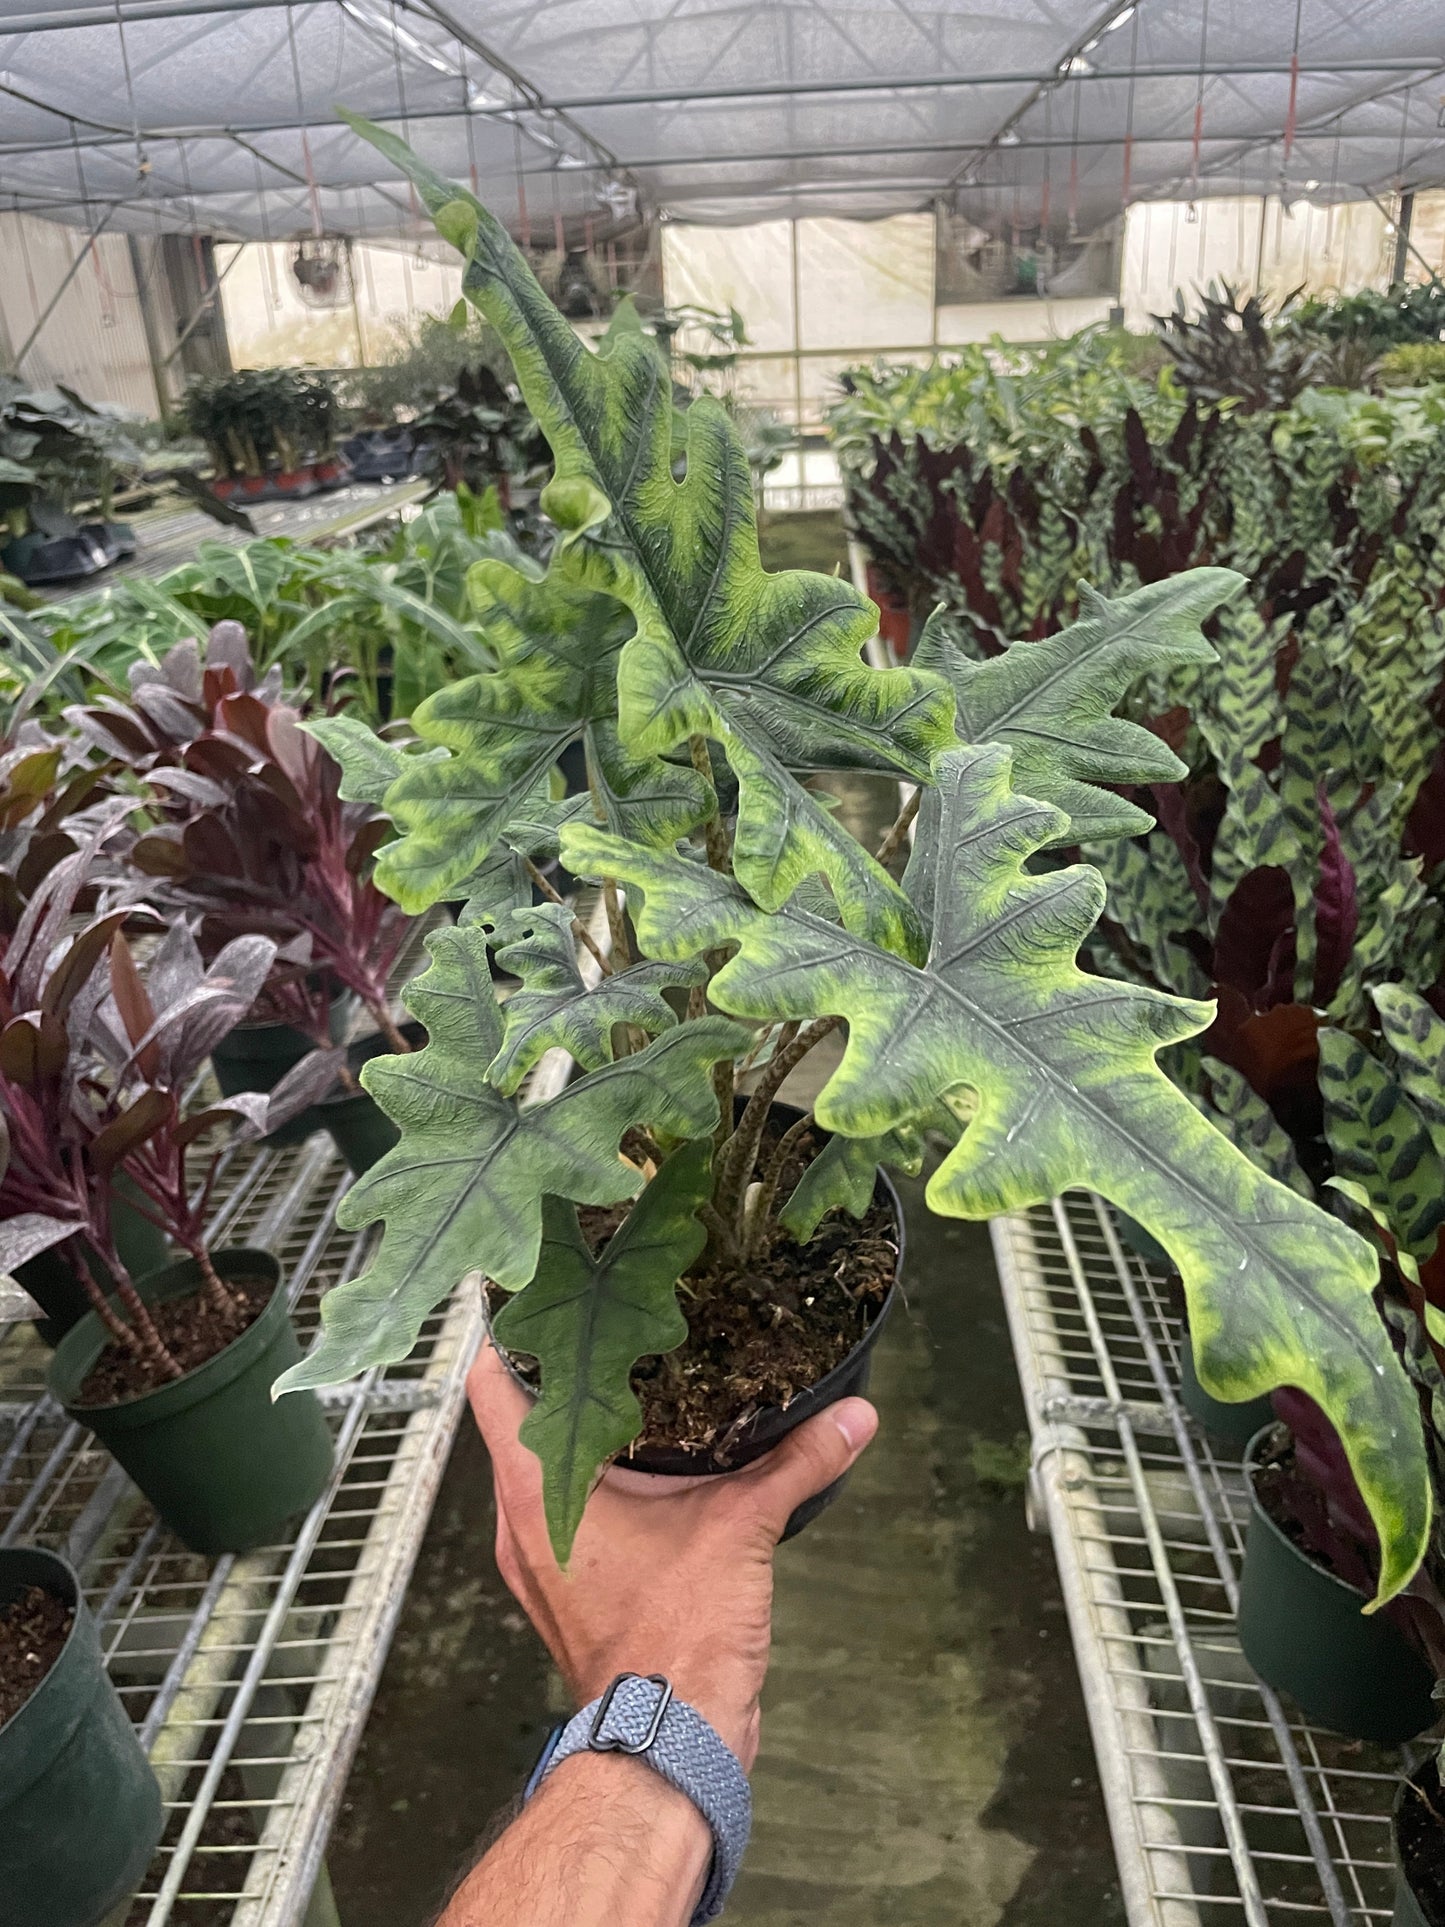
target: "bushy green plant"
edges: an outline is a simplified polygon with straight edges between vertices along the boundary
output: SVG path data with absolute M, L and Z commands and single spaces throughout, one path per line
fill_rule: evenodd
M 447 316 L 423 313 L 406 329 L 398 331 L 386 354 L 374 365 L 346 372 L 339 377 L 343 400 L 364 427 L 411 421 L 455 385 L 463 371 L 484 367 L 503 382 L 509 378 L 509 364 L 497 335 L 482 318 L 464 309 L 461 326 Z
M 102 521 L 110 520 L 116 486 L 140 473 L 145 458 L 136 436 L 136 426 L 121 409 L 93 405 L 69 387 L 35 390 L 17 378 L 0 375 L 0 518 L 14 534 L 24 534 L 37 508 L 44 504 L 67 515 L 92 507 Z
M 341 420 L 331 380 L 316 371 L 284 368 L 238 370 L 224 375 L 193 378 L 182 397 L 181 412 L 189 431 L 205 444 L 217 477 L 258 479 L 274 472 L 293 473 L 305 463 L 330 456 Z
M 316 706 L 353 709 L 374 722 L 406 717 L 423 696 L 491 660 L 472 624 L 466 577 L 472 563 L 495 555 L 520 556 L 494 492 L 475 499 L 465 488 L 435 501 L 367 549 L 311 548 L 286 538 L 264 538 L 238 546 L 204 541 L 193 560 L 155 579 L 132 576 L 32 621 L 31 628 L 62 659 L 112 687 L 123 688 L 135 661 L 158 662 L 170 648 L 221 621 L 238 621 L 247 632 L 262 669 L 278 664 Z
M 343 1220 L 385 1227 L 367 1270 L 326 1296 L 319 1346 L 281 1387 L 328 1382 L 408 1350 L 429 1308 L 478 1266 L 512 1299 L 496 1320 L 501 1340 L 540 1359 L 541 1397 L 522 1434 L 540 1455 L 554 1545 L 564 1558 L 597 1470 L 639 1432 L 632 1364 L 677 1344 L 679 1279 L 694 1293 L 735 1290 L 755 1251 L 809 1240 L 830 1209 L 865 1209 L 879 1161 L 912 1164 L 935 1123 L 947 1148 L 926 1195 L 941 1213 L 981 1217 L 1084 1184 L 1114 1198 L 1173 1251 L 1186 1281 L 1202 1380 L 1223 1397 L 1246 1397 L 1284 1379 L 1306 1388 L 1337 1421 L 1385 1546 L 1381 1595 L 1405 1583 L 1425 1540 L 1429 1506 L 1414 1406 L 1369 1299 L 1376 1264 L 1361 1240 L 1236 1153 L 1158 1069 L 1155 1052 L 1198 1031 L 1204 1008 L 1085 975 L 1074 960 L 1102 901 L 1097 875 L 1080 865 L 1034 874 L 1031 858 L 1074 837 L 1070 811 L 1115 834 L 1136 817 L 1101 785 L 1177 765 L 1157 738 L 1108 713 L 1139 675 L 1211 658 L 1198 626 L 1238 585 L 1218 572 L 1182 577 L 1115 604 L 1092 596 L 1074 633 L 977 664 L 941 645 L 930 669 L 866 669 L 869 605 L 841 579 L 761 570 L 747 467 L 723 409 L 703 398 L 688 410 L 685 473 L 676 478 L 672 397 L 654 349 L 621 336 L 596 356 L 580 346 L 497 221 L 381 129 L 352 122 L 409 176 L 466 263 L 464 286 L 504 339 L 557 464 L 543 502 L 562 533 L 545 576 L 486 561 L 473 570 L 474 601 L 498 667 L 440 692 L 416 711 L 417 749 L 404 751 L 347 722 L 312 725 L 345 766 L 347 794 L 379 801 L 399 833 L 379 854 L 376 880 L 409 909 L 469 886 L 465 921 L 428 939 L 432 965 L 407 998 L 430 1040 L 418 1055 L 373 1063 L 363 1080 L 401 1130 L 400 1144 L 347 1195 Z M 902 883 L 827 810 L 803 777 L 823 768 L 888 773 L 921 786 L 917 839 Z M 584 971 L 567 909 L 530 906 L 516 861 L 526 822 L 558 808 L 563 863 L 600 884 L 612 931 L 611 955 Z M 846 1049 L 803 1126 L 769 1142 L 770 1099 L 809 1048 L 846 1026 Z M 566 1047 L 584 1073 L 552 1099 L 525 1107 L 516 1094 L 528 1067 L 551 1045 Z M 555 757 L 579 737 L 586 749 L 593 801 L 548 803 Z M 582 1238 L 575 1207 L 638 1199 L 600 1254 Z M 519 997 L 499 1007 L 486 960 L 490 941 L 523 981 Z M 731 1103 L 741 1069 L 770 1053 L 738 1117 Z M 723 815 L 716 779 L 724 758 L 737 784 L 736 811 Z M 966 1130 L 943 1100 L 972 1095 Z M 909 807 L 880 855 L 902 844 Z
M 1393 287 L 1386 292 L 1368 289 L 1347 296 L 1314 298 L 1300 303 L 1293 319 L 1299 328 L 1329 339 L 1354 339 L 1367 341 L 1376 352 L 1409 342 L 1439 342 L 1445 333 L 1445 285 L 1436 280 L 1422 286 Z
M 1379 382 L 1388 387 L 1416 387 L 1445 383 L 1445 341 L 1404 342 L 1391 348 L 1380 357 L 1377 368 Z

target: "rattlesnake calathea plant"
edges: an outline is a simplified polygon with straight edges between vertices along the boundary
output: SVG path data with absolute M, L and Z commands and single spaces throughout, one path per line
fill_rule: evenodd
M 696 1290 L 725 1292 L 758 1256 L 806 1244 L 829 1212 L 865 1209 L 879 1162 L 917 1167 L 925 1130 L 947 1121 L 927 1201 L 944 1215 L 984 1217 L 1085 1185 L 1116 1201 L 1173 1252 L 1186 1285 L 1204 1383 L 1237 1399 L 1286 1381 L 1303 1386 L 1337 1424 L 1385 1548 L 1380 1595 L 1407 1581 L 1427 1537 L 1430 1502 L 1415 1402 L 1371 1302 L 1377 1260 L 1364 1240 L 1243 1158 L 1156 1066 L 1155 1053 L 1207 1024 L 1208 1007 L 1086 974 L 1075 960 L 1104 899 L 1094 870 L 1035 866 L 1039 853 L 1077 840 L 1076 814 L 1096 837 L 1136 832 L 1147 818 L 1101 785 L 1180 771 L 1159 739 L 1109 713 L 1143 670 L 1210 658 L 1199 625 L 1239 584 L 1219 570 L 1184 575 L 1113 603 L 1085 594 L 1086 618 L 1067 633 L 979 664 L 941 649 L 932 668 L 871 670 L 859 658 L 873 627 L 871 606 L 841 579 L 761 569 L 747 466 L 724 411 L 704 398 L 688 410 L 685 474 L 675 474 L 668 372 L 647 340 L 623 335 L 594 355 L 555 312 L 498 222 L 382 130 L 354 123 L 412 178 L 441 230 L 465 256 L 464 288 L 503 339 L 557 465 L 543 505 L 562 531 L 545 576 L 485 561 L 472 571 L 473 604 L 498 666 L 432 696 L 415 712 L 416 747 L 388 745 L 344 718 L 312 726 L 343 765 L 347 792 L 383 806 L 398 834 L 378 852 L 376 880 L 410 911 L 470 891 L 470 919 L 428 937 L 431 965 L 406 994 L 429 1042 L 363 1073 L 401 1139 L 342 1202 L 347 1227 L 385 1226 L 363 1273 L 326 1295 L 317 1347 L 276 1389 L 326 1384 L 408 1351 L 426 1315 L 465 1274 L 481 1270 L 508 1299 L 495 1323 L 501 1341 L 539 1361 L 541 1394 L 522 1435 L 540 1458 L 554 1546 L 565 1559 L 596 1473 L 642 1431 L 631 1367 L 678 1344 Z M 827 769 L 888 775 L 920 789 L 917 835 L 901 884 L 886 865 L 906 841 L 908 806 L 877 856 L 857 844 L 802 776 Z M 531 905 L 524 850 L 550 809 L 568 870 L 601 885 L 612 941 L 602 962 L 578 948 L 566 908 Z M 847 1043 L 811 1112 L 822 1148 L 788 1185 L 765 1127 L 771 1095 L 806 1052 L 835 1030 Z M 560 1045 L 582 1072 L 557 1095 L 528 1105 L 521 1083 L 544 1049 Z M 580 737 L 592 782 L 590 798 L 550 804 L 554 759 Z M 597 1251 L 580 1234 L 577 1208 L 639 1202 Z M 489 944 L 523 987 L 499 1005 L 489 967 Z M 723 762 L 736 782 L 736 811 L 718 809 Z M 754 1087 L 735 1125 L 735 1078 Z

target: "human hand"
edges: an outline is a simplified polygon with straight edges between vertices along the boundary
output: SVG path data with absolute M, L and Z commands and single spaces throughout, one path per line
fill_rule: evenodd
M 619 1672 L 664 1673 L 678 1694 L 706 1717 L 749 1771 L 758 1749 L 759 1698 L 770 1654 L 773 1552 L 790 1515 L 799 1503 L 829 1485 L 854 1463 L 877 1429 L 877 1413 L 863 1398 L 845 1398 L 798 1427 L 772 1451 L 737 1473 L 689 1479 L 655 1476 L 612 1468 L 589 1500 L 566 1573 L 556 1565 L 544 1518 L 540 1462 L 517 1438 L 530 1402 L 487 1342 L 468 1375 L 468 1395 L 493 1463 L 497 1505 L 497 1560 L 502 1576 L 547 1645 L 579 1707 L 599 1695 Z

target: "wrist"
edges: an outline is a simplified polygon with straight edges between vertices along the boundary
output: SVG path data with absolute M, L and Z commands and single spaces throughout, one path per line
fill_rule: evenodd
M 618 1674 L 634 1673 L 644 1677 L 659 1672 L 669 1680 L 676 1697 L 694 1708 L 704 1718 L 738 1759 L 745 1773 L 750 1773 L 757 1755 L 760 1733 L 759 1694 L 746 1684 L 700 1666 L 690 1670 L 685 1663 L 659 1665 L 648 1653 L 628 1654 L 601 1661 L 572 1683 L 578 1709 L 601 1697 Z

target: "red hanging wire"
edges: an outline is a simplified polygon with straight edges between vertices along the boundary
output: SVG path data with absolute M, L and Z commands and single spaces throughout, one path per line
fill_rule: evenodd
M 531 227 L 527 204 L 524 175 L 521 156 L 521 129 L 514 120 L 514 150 L 518 206 L 519 238 L 524 251 L 531 247 Z
M 1133 143 L 1133 121 L 1137 68 L 1139 12 L 1137 5 L 1134 10 L 1131 34 L 1130 69 L 1127 102 L 1126 125 L 1123 154 L 1122 205 L 1127 209 L 1131 191 Z
M 1294 145 L 1297 125 L 1298 95 L 1300 73 L 1299 48 L 1303 0 L 1296 0 L 1293 47 L 1291 56 L 1289 96 L 1283 136 L 1283 159 L 1288 162 Z

